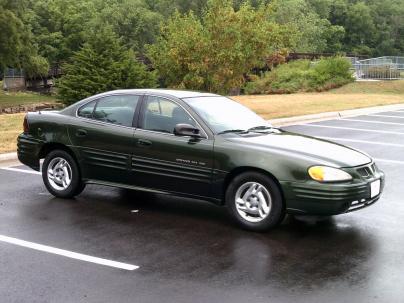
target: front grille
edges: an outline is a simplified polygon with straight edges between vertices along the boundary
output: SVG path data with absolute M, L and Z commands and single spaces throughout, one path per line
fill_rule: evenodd
M 374 163 L 369 165 L 368 165 L 357 169 L 357 172 L 364 178 L 372 178 L 374 175 L 376 171 L 376 167 Z

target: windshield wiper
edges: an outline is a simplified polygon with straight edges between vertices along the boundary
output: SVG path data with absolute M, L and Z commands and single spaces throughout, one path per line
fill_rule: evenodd
M 247 129 L 249 130 L 239 129 L 233 129 L 225 130 L 221 132 L 218 133 L 218 135 L 222 134 L 231 133 L 246 133 L 263 130 L 271 129 L 275 129 L 275 128 L 271 126 L 267 126 L 263 125 L 261 126 L 257 126 Z
M 248 129 L 248 131 L 264 130 L 269 129 L 274 129 L 274 127 L 265 125 L 261 126 L 256 126 Z
M 239 129 L 228 129 L 230 130 L 225 130 L 218 133 L 217 133 L 218 135 L 222 134 L 231 133 L 248 133 L 248 131 L 247 130 Z

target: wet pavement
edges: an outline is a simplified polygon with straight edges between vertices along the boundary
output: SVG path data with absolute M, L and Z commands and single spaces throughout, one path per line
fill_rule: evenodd
M 404 112 L 396 111 L 365 116 L 286 127 L 291 131 L 329 138 L 365 151 L 378 160 L 377 164 L 386 174 L 386 186 L 382 198 L 374 205 L 359 211 L 319 221 L 287 217 L 280 227 L 267 233 L 253 233 L 239 229 L 228 216 L 225 209 L 200 201 L 92 185 L 74 200 L 57 199 L 48 194 L 39 175 L 24 172 L 27 168 L 18 165 L 15 170 L 0 170 L 0 301 L 5 302 L 249 302 L 404 302 L 404 190 L 401 173 L 404 168 Z M 2 241 L 1 237 L 9 237 L 68 251 L 138 266 L 140 268 L 131 271 L 71 258 Z

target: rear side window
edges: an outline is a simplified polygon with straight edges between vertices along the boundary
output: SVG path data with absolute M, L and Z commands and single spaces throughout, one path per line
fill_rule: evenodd
M 86 118 L 92 118 L 93 111 L 96 103 L 96 101 L 92 101 L 82 107 L 78 110 L 78 116 Z
M 96 101 L 95 108 L 93 104 L 88 104 L 88 109 L 86 105 L 79 110 L 78 115 L 83 117 L 90 118 L 100 121 L 119 125 L 131 127 L 132 126 L 135 110 L 140 98 L 139 96 L 131 95 L 115 95 L 101 98 Z M 90 116 L 83 116 L 88 115 Z

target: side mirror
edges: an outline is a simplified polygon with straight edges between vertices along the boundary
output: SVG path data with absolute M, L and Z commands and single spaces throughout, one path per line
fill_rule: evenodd
M 189 136 L 195 138 L 199 138 L 201 137 L 200 132 L 200 130 L 189 124 L 184 124 L 180 123 L 182 124 L 177 124 L 174 129 L 174 134 L 177 136 Z

